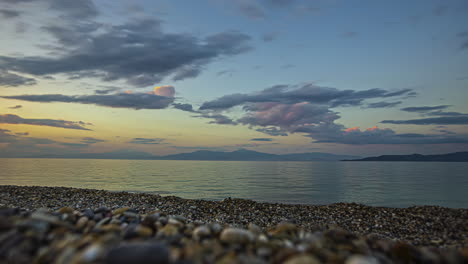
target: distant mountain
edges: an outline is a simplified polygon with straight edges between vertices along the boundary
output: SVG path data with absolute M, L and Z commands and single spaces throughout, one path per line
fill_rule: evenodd
M 6 153 L 3 156 L 0 152 L 0 158 L 54 158 L 77 159 L 119 159 L 142 160 L 200 160 L 223 161 L 337 161 L 345 159 L 354 159 L 361 158 L 357 156 L 339 155 L 315 152 L 311 153 L 302 153 L 281 155 L 258 152 L 245 149 L 241 149 L 230 152 L 212 151 L 202 150 L 189 153 L 185 153 L 163 156 L 156 156 L 150 153 L 123 149 L 111 152 L 97 153 L 37 153 L 31 154 L 13 155 Z
M 434 155 L 423 155 L 419 154 L 405 155 L 384 155 L 376 157 L 369 157 L 361 159 L 343 160 L 346 161 L 406 161 L 423 162 L 421 161 L 430 162 L 468 162 L 468 152 L 457 152 L 453 153 Z
M 204 150 L 187 153 L 156 157 L 154 159 L 163 160 L 202 160 L 237 161 L 338 161 L 344 159 L 351 159 L 356 158 L 356 156 L 340 155 L 325 153 L 321 153 L 317 152 L 313 153 L 308 153 L 286 154 L 282 155 L 265 153 L 242 149 L 232 152 L 210 151 Z

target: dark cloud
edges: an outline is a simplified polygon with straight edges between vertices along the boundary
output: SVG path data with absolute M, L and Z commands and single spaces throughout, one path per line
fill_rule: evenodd
M 451 106 L 449 105 L 440 105 L 438 106 L 429 106 L 411 107 L 401 108 L 400 110 L 408 112 L 416 112 L 420 113 L 429 112 L 434 110 L 438 110 L 445 109 Z
M 6 129 L 1 129 L 0 127 L 0 143 L 11 143 L 17 141 L 17 136 L 12 134 L 11 135 L 11 131 Z
M 423 125 L 467 125 L 468 123 L 468 115 L 464 116 L 448 116 L 444 117 L 424 118 L 420 119 L 402 120 L 385 120 L 381 121 L 381 123 L 392 124 L 402 124 Z
M 14 105 L 16 106 L 8 107 L 10 109 L 18 109 L 22 108 L 22 105 Z
M 0 86 L 8 86 L 12 87 L 25 86 L 35 85 L 37 83 L 35 79 L 31 78 L 24 77 L 16 74 L 14 74 L 5 70 L 0 69 Z
M 94 17 L 98 15 L 98 11 L 92 0 L 78 0 L 80 1 L 72 0 L 45 0 L 50 2 L 50 8 L 61 11 L 72 18 L 76 18 L 81 19 Z
M 282 130 L 275 127 L 267 127 L 263 128 L 260 128 L 256 129 L 256 131 L 267 134 L 267 135 L 274 136 L 287 136 L 288 134 L 287 132 Z
M 106 140 L 99 139 L 91 137 L 83 137 L 80 142 L 83 144 L 90 145 L 88 144 L 93 144 L 102 142 L 106 142 Z
M 94 90 L 95 93 L 101 95 L 106 95 L 113 92 L 120 90 L 120 88 L 118 87 L 103 87 L 106 89 L 100 89 Z
M 381 101 L 383 102 L 370 103 L 366 105 L 366 108 L 389 108 L 394 107 L 402 103 L 402 101 L 393 102 L 389 102 Z
M 229 69 L 227 70 L 220 71 L 216 73 L 216 76 L 221 76 L 225 75 L 232 76 L 232 74 L 236 71 L 234 70 Z
M 459 136 L 455 135 L 439 134 L 429 135 L 431 134 L 421 134 L 413 133 L 399 134 L 390 129 L 382 129 L 375 127 L 362 131 L 358 128 L 345 129 L 335 133 L 329 134 L 312 134 L 308 135 L 316 139 L 316 143 L 336 143 L 356 145 L 375 144 L 442 144 L 461 143 L 465 144 L 468 143 L 468 136 L 466 135 Z
M 199 115 L 193 117 L 203 118 L 212 119 L 214 120 L 207 122 L 210 124 L 230 125 L 236 125 L 237 123 L 235 122 L 230 118 L 224 115 L 217 113 L 202 113 Z
M 141 109 L 162 109 L 167 108 L 175 99 L 171 97 L 162 96 L 150 93 L 117 93 L 119 94 L 105 95 L 92 95 L 72 96 L 56 94 L 34 95 L 3 96 L 1 98 L 21 100 L 35 102 L 57 102 L 72 103 L 91 104 L 108 107 L 117 108 L 130 108 L 138 110 Z
M 72 25 L 61 25 L 47 26 L 43 28 L 55 37 L 59 46 L 49 46 L 52 51 L 59 52 L 60 56 L 26 56 L 22 57 L 0 56 L 0 67 L 22 73 L 27 73 L 38 76 L 58 74 L 66 74 L 75 78 L 98 78 L 104 81 L 124 80 L 131 85 L 138 87 L 152 85 L 167 77 L 177 80 L 195 77 L 200 74 L 203 66 L 220 57 L 236 55 L 250 50 L 248 43 L 250 37 L 242 33 L 234 31 L 222 32 L 202 38 L 187 34 L 164 33 L 161 28 L 160 21 L 152 19 L 137 20 L 121 25 L 107 25 L 94 22 L 76 23 Z
M 17 115 L 9 114 L 0 115 L 0 123 L 9 124 L 24 124 L 42 126 L 46 126 L 62 128 L 70 129 L 85 130 L 92 130 L 85 127 L 87 123 L 80 121 L 54 120 L 56 119 L 26 119 L 21 117 Z
M 249 141 L 257 141 L 266 142 L 270 142 L 274 140 L 270 138 L 253 138 Z
M 21 136 L 25 136 L 29 135 L 29 132 L 17 132 L 19 133 L 15 133 L 15 135 Z
M 465 32 L 459 32 L 457 35 L 458 37 L 463 38 L 464 38 L 464 39 L 461 45 L 460 44 L 460 49 L 468 49 L 468 31 L 463 31 Z
M 0 15 L 5 18 L 7 19 L 11 19 L 19 16 L 21 13 L 20 11 L 8 9 L 0 9 Z
M 360 91 L 352 90 L 339 90 L 335 88 L 323 87 L 311 84 L 307 84 L 293 90 L 293 86 L 283 85 L 277 85 L 256 93 L 246 94 L 237 94 L 227 95 L 214 100 L 203 103 L 199 110 L 218 109 L 227 109 L 236 106 L 251 103 L 266 103 L 270 102 L 290 104 L 306 102 L 329 105 L 330 107 L 347 106 L 360 106 L 365 99 L 395 97 L 405 95 L 413 91 L 410 89 L 405 89 L 393 92 L 378 88 Z
M 54 10 L 60 12 L 61 16 L 65 19 L 84 19 L 93 18 L 98 15 L 98 11 L 92 0 L 78 0 L 80 1 L 72 0 L 1 0 L 4 2 L 12 5 L 12 7 L 16 7 L 23 3 L 33 2 L 40 3 L 48 9 Z
M 434 111 L 432 112 L 426 113 L 423 115 L 428 116 L 468 116 L 468 114 L 458 112 L 454 112 L 438 111 Z
M 275 86 L 256 93 L 228 95 L 203 104 L 200 111 L 206 114 L 213 110 L 217 115 L 222 115 L 234 124 L 241 124 L 260 132 L 274 136 L 298 133 L 311 138 L 317 143 L 332 143 L 356 145 L 375 144 L 434 144 L 457 143 L 468 143 L 468 135 L 445 134 L 399 134 L 390 129 L 374 127 L 362 130 L 357 127 L 347 128 L 343 125 L 335 122 L 342 117 L 332 108 L 347 106 L 360 106 L 364 105 L 378 107 L 388 107 L 397 105 L 402 102 L 381 102 L 370 104 L 365 104 L 368 99 L 397 97 L 406 96 L 412 93 L 411 88 L 397 91 L 389 91 L 381 89 L 372 89 L 360 91 L 350 90 L 340 90 L 333 88 L 316 86 L 309 84 L 296 87 L 281 85 Z M 236 106 L 241 106 L 244 112 L 243 116 L 235 120 L 223 115 L 224 111 Z M 428 109 L 415 109 L 419 111 Z
M 157 144 L 161 144 L 166 140 L 162 138 L 135 138 L 130 141 L 126 143 L 137 144 L 150 145 Z
M 177 103 L 173 103 L 172 106 L 173 107 L 175 108 L 183 111 L 194 112 L 193 106 L 191 104 Z

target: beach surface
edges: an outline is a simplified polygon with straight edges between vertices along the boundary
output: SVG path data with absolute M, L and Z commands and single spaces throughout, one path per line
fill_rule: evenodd
M 341 203 L 326 205 L 302 205 L 271 203 L 261 203 L 249 200 L 228 198 L 221 201 L 191 200 L 172 196 L 57 187 L 0 186 L 0 262 L 22 263 L 128 263 L 139 260 L 156 262 L 151 257 L 161 257 L 159 263 L 354 263 L 431 262 L 463 263 L 468 257 L 468 209 L 454 209 L 435 206 L 419 206 L 404 208 L 373 207 L 352 203 Z

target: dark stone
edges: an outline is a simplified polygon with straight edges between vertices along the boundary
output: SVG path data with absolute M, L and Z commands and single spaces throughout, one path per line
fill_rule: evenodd
M 114 248 L 110 250 L 105 259 L 105 263 L 114 264 L 135 263 L 144 264 L 148 263 L 154 264 L 152 263 L 164 264 L 169 263 L 169 252 L 166 246 L 160 243 L 154 242 L 141 242 L 139 243 L 134 243 L 124 244 Z
M 83 215 L 87 217 L 89 219 L 93 219 L 94 217 L 94 212 L 90 209 L 86 209 L 82 212 L 83 214 Z

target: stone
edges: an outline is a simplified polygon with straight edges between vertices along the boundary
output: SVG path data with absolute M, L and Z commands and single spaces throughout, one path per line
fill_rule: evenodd
M 285 264 L 320 264 L 321 262 L 315 257 L 311 255 L 298 255 L 287 259 L 284 263 Z
M 253 241 L 254 237 L 254 235 L 249 231 L 244 229 L 234 228 L 226 228 L 221 232 L 220 239 L 223 242 L 228 243 L 232 243 L 245 244 Z
M 141 242 L 139 243 L 134 243 L 124 244 L 114 248 L 110 250 L 105 259 L 105 263 L 110 264 L 125 264 L 129 263 L 150 264 L 158 263 L 161 264 L 165 264 L 169 263 L 169 251 L 166 246 L 160 243 L 154 242 Z

